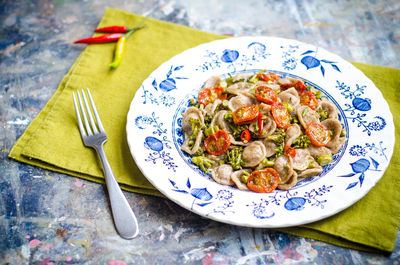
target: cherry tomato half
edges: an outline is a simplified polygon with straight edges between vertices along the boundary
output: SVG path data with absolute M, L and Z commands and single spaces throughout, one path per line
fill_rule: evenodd
M 280 78 L 280 76 L 272 72 L 268 73 L 258 73 L 257 76 L 258 78 L 267 82 L 270 81 L 274 81 L 272 82 L 279 80 Z
M 277 93 L 267 86 L 259 86 L 255 89 L 255 93 L 256 97 L 258 100 L 270 105 L 278 101 L 278 97 Z
M 307 126 L 306 130 L 306 134 L 310 139 L 312 144 L 313 144 L 320 147 L 325 146 L 329 143 L 330 139 L 330 134 L 328 129 L 320 123 L 312 122 Z
M 306 91 L 302 93 L 300 97 L 300 103 L 303 105 L 307 105 L 312 109 L 314 110 L 317 109 L 318 105 L 318 102 L 314 94 L 310 91 Z
M 282 84 L 281 87 L 282 90 L 285 90 L 291 87 L 295 87 L 297 91 L 298 90 L 301 94 L 302 93 L 306 90 L 306 86 L 305 85 L 301 80 L 298 80 L 292 83 L 286 84 Z
M 208 137 L 204 142 L 205 148 L 208 153 L 212 155 L 220 155 L 224 153 L 229 147 L 231 143 L 230 140 L 230 136 L 224 130 L 220 130 L 213 134 L 209 136 Z
M 244 144 L 248 143 L 251 139 L 251 134 L 249 130 L 248 129 L 244 129 L 246 130 L 242 131 L 241 136 L 241 140 Z
M 207 105 L 210 103 L 214 102 L 217 99 L 224 100 L 228 97 L 227 96 L 226 94 L 223 94 L 224 90 L 224 88 L 219 86 L 215 86 L 211 88 L 204 88 L 201 90 L 200 90 L 198 99 L 200 103 L 206 106 Z
M 255 192 L 262 193 L 269 193 L 276 189 L 279 183 L 280 178 L 278 172 L 272 168 L 267 168 L 259 170 L 253 171 L 249 178 L 248 177 L 247 187 L 251 190 Z
M 296 155 L 296 150 L 292 147 L 287 145 L 284 147 L 284 151 L 285 155 L 292 157 L 295 157 Z
M 271 109 L 271 113 L 273 117 L 278 128 L 281 128 L 286 129 L 290 127 L 290 115 L 288 110 L 283 104 L 277 103 L 278 104 L 274 104 Z
M 244 124 L 248 124 L 255 120 L 258 117 L 259 113 L 259 109 L 258 105 L 247 105 L 249 106 L 242 107 L 238 109 L 232 113 L 233 122 L 236 124 L 240 125 Z

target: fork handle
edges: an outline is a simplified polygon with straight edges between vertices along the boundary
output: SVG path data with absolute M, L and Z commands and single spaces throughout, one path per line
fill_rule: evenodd
M 102 145 L 101 145 L 94 149 L 96 150 L 102 164 L 103 170 L 108 191 L 109 195 L 113 218 L 116 228 L 116 229 L 121 236 L 126 239 L 131 239 L 137 236 L 139 232 L 138 223 L 135 215 L 132 210 L 117 181 L 113 173 L 109 163 L 107 159 Z

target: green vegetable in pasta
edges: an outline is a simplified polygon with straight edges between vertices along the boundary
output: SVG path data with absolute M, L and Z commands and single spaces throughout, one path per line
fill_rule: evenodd
M 225 161 L 226 163 L 231 165 L 234 170 L 237 170 L 242 169 L 242 162 L 243 164 L 242 155 L 243 147 L 239 147 L 229 150 L 227 150 L 226 153 Z
M 261 163 L 262 168 L 271 167 L 273 167 L 275 164 L 275 162 L 267 159 L 268 158 L 264 158 L 261 162 L 260 165 Z
M 246 171 L 243 171 L 240 179 L 241 182 L 247 184 L 248 180 L 249 176 L 250 178 L 250 173 Z
M 259 77 L 258 79 L 257 74 L 255 74 L 251 76 L 248 80 L 248 82 L 253 83 L 257 83 L 255 82 L 259 81 Z
M 197 135 L 198 130 L 201 129 L 202 126 L 200 121 L 199 119 L 191 118 L 189 119 L 189 123 L 192 127 L 192 135 Z
M 189 141 L 188 144 L 190 148 L 192 148 L 195 142 L 195 140 L 197 136 L 200 131 L 202 126 L 200 120 L 194 118 L 190 118 L 189 120 L 189 124 L 191 124 L 192 128 L 192 133 L 189 137 Z
M 199 147 L 197 151 L 192 155 L 195 156 L 200 156 L 204 155 L 205 150 L 201 147 Z
M 276 157 L 278 157 L 282 155 L 283 155 L 284 151 L 284 147 L 283 145 L 279 145 L 278 148 L 275 149 L 276 153 L 275 154 Z
M 215 132 L 219 131 L 219 128 L 216 124 L 215 126 L 211 126 L 205 129 L 204 132 L 205 137 L 207 137 L 211 135 L 217 133 Z
M 286 102 L 281 103 L 286 107 L 289 113 L 293 112 L 294 108 L 293 107 L 290 103 Z
M 295 148 L 306 148 L 310 146 L 311 142 L 308 136 L 306 135 L 301 135 L 297 138 L 296 138 L 292 144 L 292 147 Z
M 206 173 L 208 170 L 214 163 L 212 160 L 204 156 L 195 156 L 197 157 L 192 157 L 191 161 L 195 164 L 200 167 L 202 171 Z
M 319 117 L 320 121 L 322 121 L 328 118 L 328 112 L 325 110 L 321 108 L 320 108 L 315 111 L 319 114 L 320 118 Z
M 226 79 L 223 81 L 220 82 L 220 86 L 221 86 L 221 82 L 222 82 L 222 87 L 225 87 L 223 85 L 225 85 L 224 82 L 226 83 L 226 87 L 227 87 L 233 84 L 232 78 L 233 79 L 231 75 L 230 77 Z
M 316 99 L 320 99 L 322 95 L 322 92 L 321 91 L 314 88 L 314 87 L 311 86 L 307 88 L 312 92 L 310 93 L 313 93 L 315 95 Z
M 266 138 L 271 141 L 272 141 L 277 145 L 282 145 L 284 142 L 286 135 L 286 133 L 284 129 L 276 129 L 274 133 Z
M 324 166 L 328 164 L 332 161 L 332 155 L 330 154 L 326 154 L 328 155 L 322 155 L 318 157 L 317 161 L 319 165 Z
M 204 122 L 207 127 L 211 122 L 214 116 L 215 115 L 211 115 L 207 114 L 204 116 Z
M 232 123 L 233 123 L 232 111 L 228 111 L 224 116 L 224 118 L 227 122 Z
M 274 134 L 268 136 L 267 139 L 270 141 L 274 142 L 277 147 L 275 150 L 276 152 L 275 156 L 277 157 L 281 156 L 284 152 L 284 145 L 286 134 L 286 133 L 285 129 L 279 129 L 279 128 L 275 130 Z

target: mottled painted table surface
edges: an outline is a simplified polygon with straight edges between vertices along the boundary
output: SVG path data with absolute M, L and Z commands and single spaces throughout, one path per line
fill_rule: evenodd
M 400 260 L 400 243 L 390 256 L 379 255 L 355 251 L 308 239 L 301 238 L 263 229 L 254 229 L 232 226 L 205 219 L 183 209 L 166 199 L 125 192 L 129 202 L 137 214 L 142 233 L 132 241 L 122 240 L 114 230 L 104 186 L 16 162 L 8 159 L 7 155 L 11 147 L 55 91 L 59 83 L 83 48 L 71 44 L 71 40 L 90 35 L 108 6 L 140 14 L 150 13 L 150 17 L 176 23 L 219 34 L 246 35 L 267 35 L 296 39 L 320 46 L 349 60 L 373 64 L 400 68 L 400 1 L 312 0 L 217 1 L 207 0 L 175 1 L 155 0 L 125 1 L 89 0 L 85 1 L 63 0 L 0 0 L 0 125 L 0 264 L 398 264 Z

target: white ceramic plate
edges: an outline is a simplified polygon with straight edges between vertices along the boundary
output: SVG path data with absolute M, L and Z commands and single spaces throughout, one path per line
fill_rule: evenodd
M 394 144 L 394 124 L 388 105 L 381 93 L 365 75 L 348 62 L 335 55 L 315 46 L 288 39 L 265 37 L 239 37 L 210 42 L 185 51 L 164 63 L 145 80 L 133 99 L 127 119 L 127 137 L 131 152 L 138 166 L 149 181 L 163 194 L 181 206 L 204 217 L 231 224 L 254 227 L 285 227 L 303 224 L 319 220 L 332 215 L 348 207 L 363 197 L 379 181 L 390 161 Z M 189 105 L 189 100 L 195 97 L 205 81 L 212 75 L 225 76 L 239 72 L 257 72 L 263 69 L 275 72 L 281 75 L 301 78 L 308 84 L 322 91 L 323 95 L 338 107 L 340 119 L 348 137 L 348 141 L 319 176 L 301 181 L 289 191 L 277 190 L 269 194 L 261 194 L 221 185 L 204 175 L 197 167 L 190 163 L 190 157 L 180 150 L 184 138 L 181 128 L 182 115 Z

